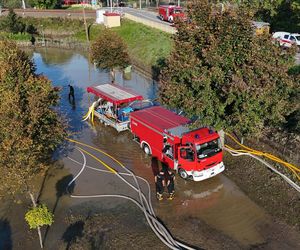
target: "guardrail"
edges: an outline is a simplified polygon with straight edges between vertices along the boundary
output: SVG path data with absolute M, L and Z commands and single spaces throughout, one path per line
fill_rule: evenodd
M 175 28 L 171 26 L 167 26 L 167 25 L 156 22 L 149 20 L 134 16 L 130 14 L 126 13 L 125 13 L 124 17 L 130 20 L 152 27 L 171 34 L 175 34 L 177 32 Z

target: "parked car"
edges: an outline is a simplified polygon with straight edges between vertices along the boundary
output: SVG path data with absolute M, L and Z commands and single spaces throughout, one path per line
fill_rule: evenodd
M 300 34 L 295 33 L 281 32 L 275 32 L 272 37 L 277 41 L 278 41 L 280 46 L 286 47 L 288 48 L 295 44 L 300 48 Z

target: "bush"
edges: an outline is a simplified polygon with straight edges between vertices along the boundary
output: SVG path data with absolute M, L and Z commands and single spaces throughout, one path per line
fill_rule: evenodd
M 127 52 L 127 48 L 126 45 L 120 36 L 111 30 L 105 29 L 101 34 L 95 41 L 91 46 L 91 58 L 92 62 L 96 63 L 97 66 L 103 69 L 124 68 L 129 65 L 129 56 Z
M 25 215 L 25 219 L 31 229 L 36 229 L 36 228 L 41 226 L 48 225 L 50 226 L 54 221 L 54 219 L 53 221 L 54 215 L 50 212 L 45 204 L 43 204 L 29 210 Z

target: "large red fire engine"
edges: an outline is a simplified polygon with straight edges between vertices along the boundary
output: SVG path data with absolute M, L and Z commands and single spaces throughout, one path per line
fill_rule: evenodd
M 184 117 L 178 115 L 160 106 L 155 106 L 130 113 L 130 128 L 135 140 L 138 142 L 145 153 L 158 158 L 161 162 L 165 163 L 172 169 L 176 170 L 183 179 L 192 179 L 195 181 L 200 181 L 214 176 L 222 172 L 225 168 L 222 159 L 222 149 L 220 139 L 218 133 L 207 127 L 200 128 L 195 130 L 190 130 L 188 126 L 190 120 Z
M 169 23 L 173 23 L 175 18 L 184 18 L 185 16 L 182 7 L 173 5 L 162 5 L 160 6 L 159 7 L 159 17 L 162 19 L 160 20 L 171 22 Z

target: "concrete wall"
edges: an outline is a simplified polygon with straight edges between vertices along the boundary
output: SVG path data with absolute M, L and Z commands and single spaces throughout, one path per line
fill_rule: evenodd
M 130 14 L 126 13 L 125 14 L 125 18 L 129 19 L 136 22 L 141 23 L 147 26 L 149 26 L 153 28 L 155 28 L 168 33 L 174 34 L 176 33 L 176 29 L 174 27 L 163 24 L 149 20 L 134 16 Z

